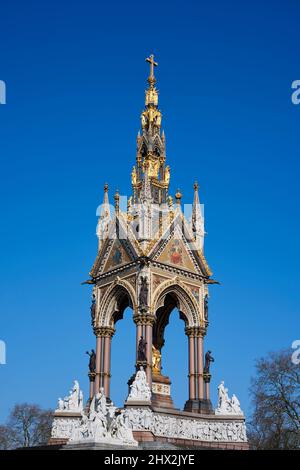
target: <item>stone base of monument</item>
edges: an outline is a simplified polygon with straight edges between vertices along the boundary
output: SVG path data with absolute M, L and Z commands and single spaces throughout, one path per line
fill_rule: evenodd
M 131 400 L 127 400 L 124 404 L 124 408 L 133 407 L 131 408 L 138 407 L 150 407 L 151 405 L 151 401 L 138 400 L 130 399 Z
M 154 377 L 152 393 L 146 382 L 146 374 L 141 368 L 137 373 L 130 389 L 130 393 L 123 409 L 118 409 L 111 403 L 109 407 L 102 389 L 94 396 L 89 410 L 78 412 L 77 400 L 75 404 L 75 410 L 55 410 L 53 422 L 49 449 L 77 450 L 126 449 L 136 450 L 145 449 L 232 449 L 241 450 L 249 448 L 246 433 L 245 419 L 238 400 L 234 394 L 230 399 L 223 380 L 218 388 L 218 407 L 213 412 L 210 400 L 188 400 L 184 412 L 174 408 L 170 395 L 170 388 L 163 389 L 169 399 L 164 398 L 161 387 L 170 387 L 170 380 L 164 376 Z
M 166 408 L 174 408 L 173 401 L 171 395 L 171 382 L 169 377 L 158 374 L 153 374 L 152 389 L 152 396 L 151 401 L 153 406 L 157 407 Z
M 194 413 L 207 414 L 214 414 L 214 411 L 212 405 L 211 400 L 205 399 L 199 399 L 195 400 L 189 400 L 185 403 L 184 410 L 185 411 Z
M 74 441 L 69 442 L 61 448 L 64 450 L 117 450 L 136 449 L 138 446 L 138 442 L 133 442 L 129 444 L 125 444 L 117 439 L 103 439 L 103 441 L 99 440 L 96 441 L 92 439 L 84 439 L 86 440 Z
M 246 450 L 249 448 L 246 435 L 245 420 L 243 416 L 225 416 L 212 414 L 202 415 L 197 413 L 168 409 L 157 408 L 138 404 L 134 406 L 130 405 L 125 408 L 126 420 L 132 429 L 134 439 L 139 442 L 137 447 L 118 445 L 114 439 L 114 444 L 108 440 L 104 443 L 86 439 L 79 442 L 67 442 L 72 434 L 73 427 L 77 425 L 78 416 L 65 415 L 54 416 L 55 423 L 49 445 L 49 449 L 59 446 L 61 450 L 76 450 L 129 449 L 133 450 L 148 449 L 226 449 Z

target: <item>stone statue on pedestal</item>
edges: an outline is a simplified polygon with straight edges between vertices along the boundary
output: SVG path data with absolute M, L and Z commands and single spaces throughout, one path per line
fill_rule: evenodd
M 56 411 L 62 411 L 81 412 L 83 408 L 83 396 L 82 392 L 79 387 L 79 384 L 77 380 L 75 380 L 74 383 L 72 390 L 70 391 L 68 396 L 63 399 L 59 398 L 58 401 L 58 407 Z
M 233 395 L 231 399 L 229 398 L 228 394 L 228 390 L 224 385 L 224 381 L 221 381 L 220 385 L 218 387 L 218 405 L 215 411 L 216 414 L 231 415 L 243 415 L 243 413 L 240 407 L 240 403 L 236 395 Z
M 137 446 L 137 442 L 134 440 L 131 428 L 125 420 L 124 409 L 120 414 L 116 414 L 116 408 L 113 404 L 107 405 L 107 401 L 104 393 L 104 389 L 100 388 L 99 392 L 94 396 L 91 402 L 89 411 L 87 413 L 82 409 L 81 418 L 79 425 L 73 428 L 70 439 L 70 443 L 77 442 L 86 441 L 88 440 L 97 443 L 121 445 L 128 445 Z
M 96 315 L 96 296 L 94 292 L 92 295 L 92 301 L 90 309 L 91 311 L 91 319 L 92 325 L 93 325 Z
M 204 317 L 207 322 L 208 320 L 208 296 L 206 293 L 204 300 Z
M 141 284 L 139 298 L 139 303 L 140 307 L 144 307 L 148 306 L 148 288 L 147 279 L 144 275 L 141 279 Z
M 141 335 L 139 342 L 138 347 L 138 349 L 137 360 L 142 362 L 146 362 L 147 360 L 146 353 L 146 349 L 147 343 L 143 338 Z
M 151 391 L 149 386 L 147 382 L 146 374 L 142 366 L 141 366 L 139 371 L 136 374 L 135 378 L 133 382 L 130 386 L 130 392 L 127 401 L 150 401 L 151 399 Z
M 212 357 L 211 352 L 212 351 L 208 350 L 205 355 L 205 359 L 204 372 L 205 374 L 209 374 L 210 372 L 210 366 L 211 362 L 214 362 L 214 358 Z
M 93 348 L 91 351 L 91 352 L 86 351 L 86 354 L 88 354 L 90 358 L 89 363 L 89 369 L 90 373 L 95 373 L 96 367 L 96 354 Z

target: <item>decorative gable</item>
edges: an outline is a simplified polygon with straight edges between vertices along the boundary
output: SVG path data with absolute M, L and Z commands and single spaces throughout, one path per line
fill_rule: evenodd
M 159 256 L 158 255 L 157 261 L 161 262 L 165 264 L 169 264 L 197 273 L 197 271 L 191 257 L 188 252 L 183 240 L 177 237 L 172 237 L 167 243 Z
M 116 239 L 112 245 L 108 258 L 104 266 L 103 272 L 105 272 L 115 268 L 116 267 L 126 264 L 132 261 L 132 259 L 125 249 L 120 240 Z

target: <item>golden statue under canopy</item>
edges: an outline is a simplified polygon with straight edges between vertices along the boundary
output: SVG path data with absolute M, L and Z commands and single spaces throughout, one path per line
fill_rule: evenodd
M 152 371 L 157 374 L 160 374 L 161 372 L 161 354 L 159 350 L 153 345 L 152 346 Z
M 134 166 L 132 170 L 131 177 L 133 186 L 134 185 L 137 183 L 137 178 L 136 167 Z

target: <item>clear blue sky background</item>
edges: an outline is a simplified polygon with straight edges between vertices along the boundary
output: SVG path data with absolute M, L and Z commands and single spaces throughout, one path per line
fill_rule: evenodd
M 210 325 L 206 343 L 215 356 L 212 382 L 213 400 L 218 382 L 224 378 L 230 393 L 237 393 L 244 409 L 249 412 L 248 389 L 256 358 L 289 345 L 299 337 L 299 137 L 300 107 L 291 103 L 291 82 L 300 78 L 299 45 L 299 3 L 295 1 L 233 1 L 197 2 L 175 0 L 162 2 L 34 1 L 12 1 L 1 4 L 0 59 L 0 78 L 7 82 L 7 105 L 0 106 L 1 210 L 0 338 L 7 343 L 7 365 L 0 367 L 0 421 L 4 420 L 15 402 L 35 402 L 45 407 L 54 407 L 58 396 L 67 394 L 74 378 L 78 378 L 87 396 L 88 387 L 86 350 L 95 345 L 90 325 L 90 287 L 79 284 L 87 278 L 96 253 L 96 207 L 102 201 L 103 185 L 108 180 L 112 195 L 117 186 L 122 194 L 130 192 L 130 172 L 135 160 L 135 141 L 148 73 L 145 57 L 153 51 L 159 63 L 157 73 L 164 127 L 167 139 L 167 157 L 172 169 L 171 184 L 173 194 L 179 186 L 186 204 L 192 200 L 194 178 L 199 180 L 201 202 L 205 204 L 207 234 L 205 248 L 206 257 L 221 285 L 211 287 Z M 173 379 L 173 396 L 177 405 L 182 406 L 187 397 L 187 343 L 182 323 L 174 311 L 168 330 L 163 370 Z M 121 405 L 134 364 L 134 325 L 129 310 L 123 321 L 118 323 L 112 351 L 112 399 Z

